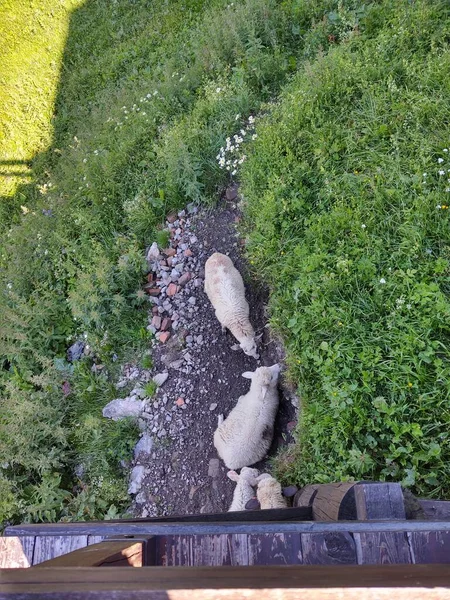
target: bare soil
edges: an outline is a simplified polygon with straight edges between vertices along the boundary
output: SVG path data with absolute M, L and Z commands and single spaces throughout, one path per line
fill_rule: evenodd
M 198 239 L 188 246 L 193 254 L 185 268 L 192 273 L 192 279 L 181 291 L 173 310 L 187 315 L 180 319 L 177 329 L 165 343 L 158 343 L 153 351 L 154 373 L 168 372 L 169 376 L 147 409 L 146 420 L 147 430 L 154 439 L 150 455 L 140 455 L 136 463 L 145 466 L 145 475 L 142 486 L 136 497 L 133 511 L 136 516 L 155 516 L 207 512 L 222 512 L 227 510 L 231 502 L 235 485 L 225 476 L 228 470 L 218 457 L 213 444 L 213 436 L 220 413 L 227 416 L 239 397 L 248 391 L 250 382 L 241 376 L 242 372 L 255 370 L 258 366 L 284 362 L 282 346 L 271 338 L 267 323 L 267 290 L 258 285 L 249 277 L 245 261 L 240 252 L 241 244 L 235 227 L 240 215 L 236 202 L 223 199 L 216 208 L 200 212 L 188 220 L 188 226 L 183 239 Z M 223 333 L 203 288 L 204 262 L 215 251 L 228 254 L 242 274 L 246 285 L 246 296 L 250 306 L 250 318 L 257 334 L 264 334 L 259 346 L 260 358 L 259 362 L 230 347 L 237 342 L 229 332 Z M 270 470 L 269 461 L 278 448 L 292 441 L 286 425 L 296 419 L 295 397 L 280 383 L 280 409 L 276 419 L 274 440 L 268 458 L 255 466 L 262 471 Z

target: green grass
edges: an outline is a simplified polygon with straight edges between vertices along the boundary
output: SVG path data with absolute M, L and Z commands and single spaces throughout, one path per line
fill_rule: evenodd
M 280 6 L 273 0 L 245 0 L 232 6 L 221 0 L 206 3 L 199 0 L 156 2 L 118 0 L 112 4 L 105 0 L 61 3 L 56 14 L 49 0 L 34 0 L 33 5 L 19 0 L 5 4 L 0 34 L 7 32 L 10 46 L 19 48 L 28 35 L 24 22 L 43 34 L 31 38 L 37 59 L 50 68 L 29 72 L 23 55 L 12 53 L 3 74 L 7 90 L 24 89 L 28 98 L 26 115 L 21 94 L 11 93 L 7 111 L 0 118 L 3 127 L 11 120 L 20 123 L 13 135 L 3 138 L 6 156 L 24 157 L 32 163 L 27 181 L 3 179 L 0 224 L 0 311 L 4 319 L 0 330 L 1 390 L 0 453 L 2 457 L 0 521 L 66 519 L 114 514 L 126 507 L 125 476 L 118 466 L 137 435 L 133 429 L 103 420 L 100 409 L 117 393 L 113 387 L 121 363 L 144 356 L 149 339 L 146 327 L 148 303 L 141 289 L 145 274 L 144 247 L 157 239 L 162 244 L 167 236 L 160 228 L 165 214 L 190 202 L 213 202 L 229 176 L 219 168 L 215 155 L 227 136 L 278 92 L 306 51 L 310 54 L 319 49 L 304 48 L 302 37 L 314 19 L 322 17 L 324 8 L 308 2 L 298 9 L 289 2 Z M 66 349 L 79 337 L 85 338 L 91 352 L 74 367 L 66 362 Z M 104 370 L 92 373 L 93 358 Z M 28 88 L 23 82 L 27 76 L 33 78 Z M 22 154 L 13 151 L 20 146 L 27 150 Z M 36 141 L 37 130 L 46 134 Z M 13 78 L 19 72 L 23 83 Z
M 301 70 L 283 93 L 278 104 L 257 129 L 259 135 L 242 173 L 249 237 L 248 252 L 259 273 L 272 284 L 271 320 L 287 342 L 290 377 L 298 383 L 304 407 L 294 450 L 278 460 L 279 474 L 300 484 L 362 478 L 401 481 L 423 495 L 450 496 L 450 388 L 449 215 L 450 161 L 448 124 L 450 68 L 448 3 L 412 2 L 383 2 L 368 8 L 357 33 Z
M 2 165 L 0 224 L 0 366 L 0 522 L 113 517 L 127 509 L 126 476 L 119 463 L 129 460 L 137 433 L 134 425 L 103 420 L 100 409 L 118 394 L 114 385 L 122 363 L 131 360 L 151 369 L 148 344 L 144 249 L 155 240 L 165 246 L 164 215 L 191 202 L 211 204 L 231 178 L 243 180 L 249 257 L 264 280 L 271 282 L 271 321 L 286 339 L 291 378 L 298 384 L 306 407 L 295 452 L 279 460 L 281 474 L 300 483 L 352 477 L 378 477 L 403 481 L 428 494 L 443 495 L 448 491 L 448 279 L 447 214 L 444 181 L 437 174 L 438 160 L 448 143 L 448 17 L 445 3 L 380 1 L 362 5 L 356 0 L 240 0 L 231 5 L 223 0 L 62 1 L 57 8 L 48 0 L 11 0 L 1 8 L 0 34 L 8 51 L 0 66 L 0 145 Z M 66 362 L 67 347 L 83 336 L 91 351 L 75 366 Z M 245 138 L 228 165 L 219 166 L 220 149 L 236 135 Z

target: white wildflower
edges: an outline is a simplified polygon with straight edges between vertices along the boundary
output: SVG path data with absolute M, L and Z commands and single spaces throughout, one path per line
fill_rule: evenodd
M 237 170 L 233 170 L 231 174 L 234 175 L 237 173 Z
M 383 278 L 381 278 L 379 282 L 381 284 L 385 284 L 386 282 L 387 281 Z
M 367 227 L 365 226 L 367 225 L 363 224 L 361 225 L 362 229 L 365 229 Z
M 252 136 L 252 140 L 256 140 L 258 136 L 256 135 L 258 134 L 253 134 Z
M 219 93 L 223 90 L 219 87 L 216 88 L 216 93 Z
M 438 158 L 438 163 L 440 164 L 444 162 L 444 159 L 442 158 Z
M 445 170 L 439 170 L 438 172 L 440 176 L 446 175 L 445 174 Z
M 238 114 L 235 116 L 235 121 L 239 120 L 241 116 L 242 115 Z

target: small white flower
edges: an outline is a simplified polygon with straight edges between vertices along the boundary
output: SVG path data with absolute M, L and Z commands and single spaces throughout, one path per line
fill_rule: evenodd
M 440 176 L 446 175 L 445 174 L 445 170 L 439 170 L 438 172 Z
M 437 205 L 436 208 L 437 209 L 441 209 L 441 205 Z
M 365 226 L 367 225 L 363 224 L 361 225 L 362 229 L 365 229 L 367 227 Z
M 412 305 L 408 303 L 406 306 L 406 308 L 410 310 L 412 307 Z
M 440 164 L 444 162 L 444 159 L 442 158 L 438 158 L 438 163 Z
M 12 289 L 12 283 L 8 283 L 7 285 L 8 289 Z
M 153 96 L 156 96 L 158 94 L 158 90 L 156 90 L 153 92 Z
M 379 282 L 381 283 L 379 284 L 385 284 L 386 282 L 387 281 L 383 278 L 381 278 Z
M 230 171 L 230 168 L 232 167 L 228 166 L 226 168 L 227 171 Z
M 240 132 L 242 136 L 245 136 L 246 132 L 244 129 L 241 129 Z
M 448 153 L 447 152 L 449 151 L 448 148 L 444 148 L 443 151 L 444 152 Z
M 258 134 L 253 134 L 252 136 L 252 140 L 256 140 L 258 136 L 256 135 Z
M 423 173 L 423 176 L 424 178 L 427 177 L 427 173 Z
M 83 163 L 86 163 L 87 162 L 87 158 L 84 158 L 83 161 Z
M 255 119 L 254 117 L 250 115 L 248 119 L 249 124 L 250 123 L 254 123 Z
M 238 121 L 236 120 L 240 119 L 241 115 L 239 114 L 238 113 L 235 117 L 235 121 Z
M 237 170 L 233 170 L 231 174 L 234 175 L 237 173 Z
M 450 192 L 450 188 L 446 188 L 445 191 L 445 192 L 449 193 L 447 192 Z
M 219 93 L 223 90 L 219 87 L 216 88 L 216 93 Z

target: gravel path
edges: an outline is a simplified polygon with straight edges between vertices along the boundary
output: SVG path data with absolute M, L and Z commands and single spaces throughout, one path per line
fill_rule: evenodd
M 224 200 L 215 210 L 198 212 L 194 206 L 168 218 L 167 226 L 171 233 L 170 248 L 160 253 L 154 245 L 149 252 L 148 258 L 151 271 L 147 288 L 152 304 L 149 329 L 154 332 L 157 339 L 151 353 L 154 365 L 151 372 L 142 372 L 136 367 L 128 367 L 123 380 L 135 379 L 135 388 L 131 394 L 131 400 L 144 409 L 139 419 L 143 436 L 136 448 L 129 491 L 136 495 L 132 513 L 139 517 L 206 512 L 222 512 L 228 509 L 235 485 L 226 476 L 227 468 L 218 458 L 212 441 L 219 413 L 228 414 L 240 396 L 248 391 L 250 382 L 240 376 L 245 371 L 252 371 L 259 366 L 283 361 L 281 346 L 269 338 L 265 308 L 267 293 L 248 279 L 244 262 L 239 252 L 240 242 L 236 229 L 239 216 L 235 189 L 228 189 L 227 196 L 233 200 Z M 236 342 L 230 333 L 223 333 L 204 290 L 204 265 L 207 258 L 216 251 L 228 254 L 243 275 L 246 286 L 246 296 L 250 306 L 250 317 L 257 334 L 264 333 L 259 346 L 260 361 L 230 349 Z M 292 441 L 288 432 L 296 418 L 296 398 L 282 387 L 280 395 L 280 407 L 275 426 L 275 435 L 270 454 L 274 454 L 279 446 Z M 152 376 L 160 385 L 154 398 L 145 399 L 141 385 Z M 257 466 L 267 471 L 267 459 Z

